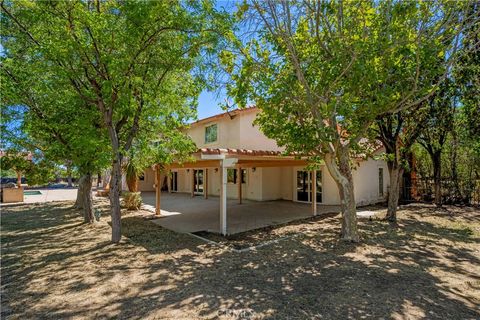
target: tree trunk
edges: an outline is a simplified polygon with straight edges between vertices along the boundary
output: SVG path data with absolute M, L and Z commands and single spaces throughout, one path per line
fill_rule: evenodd
M 92 177 L 91 173 L 88 173 L 84 175 L 83 191 L 82 193 L 83 197 L 82 201 L 83 203 L 84 221 L 86 223 L 94 223 L 95 219 L 93 210 L 92 191 Z
M 79 178 L 78 183 L 77 196 L 75 204 L 75 208 L 79 209 L 83 209 L 84 203 L 83 198 L 84 200 L 85 182 L 85 175 L 83 175 Z
M 441 207 L 442 205 L 442 201 L 441 180 L 441 153 L 437 151 L 431 155 L 433 167 L 434 179 L 434 192 L 435 198 L 434 202 L 436 206 Z
M 66 164 L 67 170 L 67 183 L 68 181 L 67 187 L 70 187 L 70 189 L 73 185 L 72 179 L 72 175 L 71 162 L 69 161 L 67 161 L 67 166 Z
M 138 188 L 139 180 L 137 177 L 133 176 L 134 177 L 127 177 L 126 183 L 127 183 L 128 188 L 130 192 L 138 192 Z
M 337 184 L 341 201 L 342 220 L 341 239 L 346 241 L 357 242 L 359 241 L 359 236 L 357 226 L 356 206 L 354 192 L 353 179 L 349 159 L 348 149 L 342 146 L 337 157 L 329 153 L 325 155 L 325 163 L 331 175 Z M 338 160 L 338 165 L 336 161 L 336 160 Z
M 22 179 L 22 172 L 20 171 L 18 171 L 16 172 L 17 176 L 17 185 L 19 189 L 21 187 Z
M 460 189 L 458 180 L 457 163 L 457 152 L 458 144 L 457 135 L 455 130 L 452 130 L 452 144 L 451 165 L 451 172 L 452 174 L 451 178 L 453 182 L 455 190 L 454 192 L 457 199 L 462 197 L 462 193 Z
M 71 174 L 69 171 L 67 179 L 68 182 L 67 187 L 71 188 L 72 186 L 73 188 L 73 183 Z
M 398 163 L 394 163 L 389 165 L 390 187 L 388 197 L 388 204 L 387 213 L 385 219 L 391 222 L 396 222 L 396 215 L 398 206 L 400 191 L 401 180 L 402 180 L 404 170 Z
M 110 187 L 110 200 L 111 208 L 112 230 L 112 243 L 118 243 L 121 239 L 121 217 L 120 198 L 121 186 L 122 170 L 121 168 L 122 156 L 118 150 L 115 154 L 115 160 L 113 161 L 112 172 L 112 177 Z
M 92 194 L 92 177 L 90 173 L 88 173 L 81 176 L 78 182 L 77 198 L 76 200 L 75 207 L 78 209 L 83 209 L 84 223 L 93 223 L 94 221 L 93 207 Z

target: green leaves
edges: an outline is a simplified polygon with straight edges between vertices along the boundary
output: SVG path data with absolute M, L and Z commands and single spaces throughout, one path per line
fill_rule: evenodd
M 6 53 L 1 62 L 14 78 L 3 72 L 1 77 L 11 84 L 5 105 L 26 105 L 28 110 L 25 116 L 24 130 L 38 143 L 45 146 L 45 153 L 54 158 L 71 156 L 77 166 L 105 166 L 111 156 L 103 157 L 117 148 L 125 156 L 133 145 L 138 151 L 149 153 L 148 148 L 155 149 L 151 142 L 164 139 L 169 146 L 155 151 L 167 153 L 153 157 L 145 156 L 152 161 L 167 160 L 172 151 L 192 150 L 189 141 L 179 129 L 189 120 L 195 117 L 196 98 L 205 86 L 205 65 L 222 41 L 222 34 L 229 30 L 230 17 L 224 13 L 217 11 L 210 1 L 198 2 L 169 2 L 157 1 L 143 2 L 121 1 L 81 2 L 45 2 L 24 1 L 4 3 L 2 27 L 9 36 L 4 46 Z

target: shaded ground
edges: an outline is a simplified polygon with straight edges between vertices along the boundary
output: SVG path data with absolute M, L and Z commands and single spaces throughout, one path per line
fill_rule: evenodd
M 328 223 L 332 223 L 332 219 L 337 220 L 339 213 L 324 213 L 319 215 L 293 221 L 286 223 L 265 227 L 236 234 L 224 236 L 218 233 L 208 232 L 196 232 L 193 234 L 209 240 L 236 250 L 241 250 L 270 244 L 274 242 L 283 241 L 293 236 L 298 236 L 320 231 L 324 227 L 321 221 L 326 219 Z
M 86 226 L 76 211 L 71 209 L 72 202 L 2 207 L 1 220 L 2 272 L 2 319 L 81 319 L 90 318 L 151 319 L 248 318 L 295 319 L 351 319 L 368 318 L 401 319 L 480 319 L 480 211 L 450 207 L 445 211 L 426 206 L 409 206 L 400 211 L 399 228 L 394 228 L 382 221 L 365 219 L 359 222 L 364 241 L 358 245 L 340 243 L 337 239 L 338 217 L 331 217 L 317 222 L 315 231 L 251 251 L 235 253 L 218 246 L 210 245 L 190 236 L 169 231 L 138 215 L 126 214 L 122 220 L 124 239 L 121 245 L 110 245 L 110 228 L 105 217 L 96 226 Z

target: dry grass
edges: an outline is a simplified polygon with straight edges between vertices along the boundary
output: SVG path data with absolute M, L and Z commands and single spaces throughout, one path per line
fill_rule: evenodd
M 2 207 L 1 219 L 2 263 L 2 318 L 21 319 L 83 319 L 87 318 L 158 319 L 240 318 L 313 319 L 379 318 L 390 319 L 480 319 L 480 211 L 450 207 L 446 211 L 427 206 L 411 206 L 403 208 L 399 215 L 399 227 L 394 227 L 378 219 L 364 220 L 359 224 L 364 240 L 358 245 L 340 243 L 337 238 L 338 217 L 296 224 L 294 228 L 309 228 L 309 233 L 244 253 L 236 253 L 205 243 L 190 236 L 175 233 L 162 228 L 136 214 L 126 214 L 122 220 L 124 240 L 119 246 L 110 244 L 108 218 L 102 215 L 102 221 L 94 226 L 83 225 L 81 218 L 68 202 L 34 205 L 21 205 Z

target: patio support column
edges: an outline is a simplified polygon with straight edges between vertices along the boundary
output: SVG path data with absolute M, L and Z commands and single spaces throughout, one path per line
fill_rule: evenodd
M 208 168 L 205 168 L 204 171 L 204 198 L 207 199 L 208 199 Z
M 316 195 L 317 191 L 316 192 L 317 186 L 317 174 L 316 176 L 317 171 L 316 170 L 312 170 L 312 184 L 311 182 L 312 188 L 312 213 L 315 217 L 317 214 L 317 199 Z
M 189 170 L 191 170 L 191 197 L 194 197 L 195 181 L 195 171 L 193 168 Z
M 170 170 L 168 170 L 167 173 L 167 183 L 168 193 L 171 193 L 171 174 L 172 174 Z
M 161 201 L 160 203 L 161 197 L 161 173 L 160 166 L 158 163 L 155 167 L 155 186 L 156 196 L 155 215 L 159 216 L 160 214 L 161 216 L 161 205 L 160 207 Z
M 238 200 L 239 204 L 242 204 L 242 169 L 243 168 L 239 167 L 237 173 L 238 192 Z
M 227 168 L 225 167 L 224 160 L 221 161 L 220 172 L 220 232 L 223 236 L 227 234 Z

